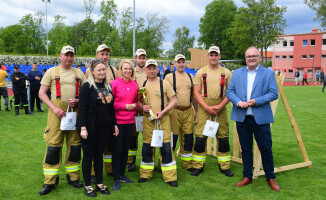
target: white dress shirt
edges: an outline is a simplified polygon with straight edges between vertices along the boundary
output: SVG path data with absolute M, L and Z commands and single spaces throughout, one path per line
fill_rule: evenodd
M 258 71 L 259 66 L 257 67 L 252 71 L 249 70 L 247 66 L 247 101 L 251 100 L 251 95 L 254 83 L 255 78 Z M 247 115 L 253 115 L 252 108 L 250 107 L 248 107 L 246 114 Z

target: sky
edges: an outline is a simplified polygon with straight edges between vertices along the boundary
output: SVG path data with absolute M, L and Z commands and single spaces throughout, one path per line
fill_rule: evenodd
M 195 36 L 196 40 L 200 37 L 199 28 L 200 18 L 205 14 L 205 8 L 212 0 L 136 0 L 136 18 L 141 17 L 145 17 L 146 13 L 151 12 L 156 12 L 167 17 L 169 21 L 169 29 L 166 30 L 163 48 L 167 50 L 172 48 L 173 35 L 176 29 L 180 27 L 185 26 L 190 29 L 190 36 Z M 41 0 L 1 0 L 0 5 L 1 11 L 0 16 L 0 27 L 4 27 L 18 23 L 23 16 L 29 13 L 35 13 L 41 11 L 45 13 L 47 4 L 48 27 L 50 29 L 54 21 L 54 16 L 59 14 L 59 15 L 67 17 L 65 21 L 66 25 L 73 25 L 74 23 L 82 21 L 85 17 L 83 9 L 83 0 L 51 0 L 51 3 L 46 3 Z M 285 34 L 290 34 L 307 33 L 311 32 L 312 28 L 320 28 L 320 22 L 312 20 L 315 16 L 315 12 L 310 9 L 302 0 L 277 0 L 276 3 L 279 6 L 287 6 L 287 11 L 284 16 L 287 22 L 287 26 L 284 31 Z M 133 6 L 133 0 L 115 0 L 119 13 L 124 8 Z M 97 0 L 97 2 L 92 17 L 96 22 L 99 18 L 99 9 L 101 0 Z M 238 7 L 244 6 L 241 0 L 233 0 Z

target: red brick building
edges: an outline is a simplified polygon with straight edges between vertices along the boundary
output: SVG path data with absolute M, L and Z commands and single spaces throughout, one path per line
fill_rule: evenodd
M 285 73 L 285 78 L 294 78 L 294 74 L 297 69 L 300 73 L 301 77 L 303 72 L 308 72 L 308 79 L 315 78 L 316 73 L 319 73 L 322 68 L 325 73 L 326 69 L 326 32 L 322 32 L 321 29 L 315 28 L 317 29 L 312 29 L 312 33 L 299 34 L 287 35 L 283 35 L 277 36 L 278 40 L 273 46 L 273 58 L 272 60 L 273 64 L 272 69 L 277 72 L 278 71 Z

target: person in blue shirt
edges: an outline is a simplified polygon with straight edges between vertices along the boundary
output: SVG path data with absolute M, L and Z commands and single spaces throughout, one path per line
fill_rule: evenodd
M 41 102 L 39 97 L 38 95 L 40 87 L 40 83 L 42 79 L 43 75 L 42 72 L 38 71 L 37 68 L 37 63 L 33 63 L 32 68 L 27 75 L 27 80 L 30 81 L 30 110 L 33 114 L 34 110 L 34 108 L 35 102 L 36 100 L 37 112 L 44 112 L 41 106 Z

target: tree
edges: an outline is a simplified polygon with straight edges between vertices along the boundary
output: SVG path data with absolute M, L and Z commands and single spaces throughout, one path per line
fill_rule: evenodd
M 132 14 L 131 7 L 127 7 L 129 8 L 124 8 L 122 11 L 120 23 L 120 28 L 119 26 L 120 32 L 121 43 L 122 49 L 122 55 L 125 56 L 132 56 L 133 54 L 132 49 L 132 41 L 133 37 L 132 32 Z
M 189 48 L 193 48 L 195 39 L 195 36 L 193 36 L 189 37 L 189 29 L 186 27 L 184 26 L 180 28 L 177 28 L 174 34 L 174 38 L 176 39 L 172 42 L 173 47 L 172 51 L 171 51 L 168 53 L 170 58 L 172 58 L 177 54 L 183 54 L 188 59 L 190 59 L 190 53 L 188 50 Z
M 113 0 L 108 0 L 106 1 L 102 0 L 100 3 L 100 15 L 101 19 L 96 23 L 97 30 L 97 34 L 99 38 L 100 42 L 100 43 L 104 43 L 108 38 L 109 33 L 114 30 L 117 17 L 118 13 L 117 10 L 117 6 L 114 2 Z
M 52 44 L 49 47 L 49 54 L 51 54 L 53 55 L 60 52 L 61 48 L 66 45 L 70 43 L 68 39 L 69 29 L 70 28 L 67 28 L 64 22 L 65 17 L 59 15 L 55 15 L 54 18 L 55 20 L 51 29 L 48 34 L 50 43 Z
M 317 12 L 316 14 L 316 18 L 313 19 L 318 20 L 322 21 L 321 22 L 321 26 L 323 27 L 326 27 L 326 0 L 304 0 L 304 3 L 308 5 L 311 9 Z
M 277 35 L 281 35 L 286 25 L 286 21 L 283 16 L 286 11 L 286 7 L 279 7 L 275 5 L 276 0 L 260 0 L 257 2 L 254 0 L 242 0 L 247 6 L 247 8 L 240 8 L 235 20 L 232 24 L 232 28 L 230 28 L 229 33 L 230 37 L 239 48 L 241 54 L 243 55 L 245 50 L 246 49 L 251 46 L 255 46 L 261 50 L 261 55 L 263 59 L 263 51 L 267 52 L 268 47 L 270 47 L 275 41 Z M 267 63 L 267 57 L 264 62 Z
M 95 37 L 94 38 L 95 32 L 94 34 L 95 25 L 94 21 L 91 18 L 91 16 L 95 6 L 97 0 L 84 0 L 84 9 L 86 18 L 85 19 L 83 22 L 85 24 L 86 30 L 85 35 L 86 33 L 86 37 L 81 40 L 81 42 L 89 41 L 90 45 L 90 54 L 93 55 L 93 45 Z M 81 53 L 84 55 L 85 55 L 85 53 Z M 96 45 L 96 42 L 95 43 Z
M 0 35 L 0 46 L 1 52 L 6 53 L 21 53 L 23 54 L 28 53 L 28 49 L 26 44 L 27 38 L 28 36 L 24 33 L 23 28 L 25 28 L 21 25 L 11 25 L 1 30 Z
M 162 48 L 164 37 L 163 32 L 164 34 L 167 30 L 169 21 L 166 16 L 161 16 L 160 17 L 158 13 L 147 13 L 146 16 L 146 24 L 143 32 L 141 33 L 139 38 L 137 38 L 137 46 L 146 50 L 147 56 L 148 57 L 160 57 L 163 51 Z
M 198 39 L 199 45 L 203 45 L 207 50 L 211 45 L 216 45 L 220 47 L 223 58 L 230 59 L 234 57 L 235 47 L 232 41 L 227 34 L 229 28 L 230 28 L 235 16 L 237 9 L 236 5 L 234 4 L 233 0 L 215 0 L 208 4 L 205 9 L 205 13 L 203 17 L 201 17 L 199 27 L 199 31 L 201 35 Z

